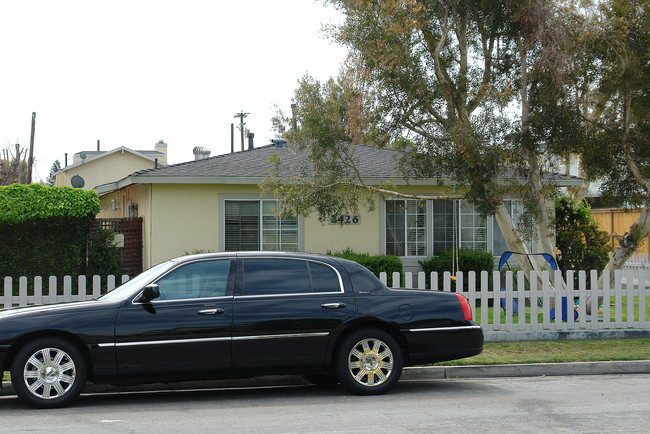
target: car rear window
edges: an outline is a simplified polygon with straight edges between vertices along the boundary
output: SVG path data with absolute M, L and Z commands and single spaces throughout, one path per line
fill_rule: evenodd
M 243 260 L 243 295 L 275 295 L 320 292 L 341 292 L 338 274 L 330 267 L 321 263 L 296 259 L 260 258 L 248 258 Z

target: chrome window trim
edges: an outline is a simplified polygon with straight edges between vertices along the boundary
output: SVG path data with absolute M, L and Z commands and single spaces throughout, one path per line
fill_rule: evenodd
M 344 293 L 344 290 L 339 292 L 321 292 L 311 293 L 313 292 L 307 293 L 290 293 L 276 294 L 254 295 L 238 295 L 233 298 L 237 299 L 251 299 L 271 297 L 286 297 L 305 296 L 314 297 L 320 295 L 340 295 Z
M 229 336 L 227 337 L 203 338 L 150 341 L 142 341 L 115 343 L 98 343 L 97 346 L 101 348 L 114 347 L 121 347 L 138 346 L 153 345 L 170 344 L 189 343 L 210 342 L 231 341 L 254 340 L 280 339 L 287 338 L 318 337 L 328 336 L 330 332 L 312 332 L 310 333 L 294 333 L 286 334 L 264 335 L 257 335 L 234 337 Z
M 453 331 L 464 330 L 481 329 L 481 326 L 477 325 L 473 325 L 469 326 L 458 326 L 446 327 L 426 328 L 412 329 L 408 329 L 408 331 L 413 332 L 440 332 Z

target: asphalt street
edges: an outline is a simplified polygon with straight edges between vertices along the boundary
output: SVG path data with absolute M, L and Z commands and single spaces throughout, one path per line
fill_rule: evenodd
M 577 375 L 650 374 L 650 360 L 638 361 L 615 361 L 593 362 L 496 365 L 442 366 L 433 366 L 411 367 L 404 368 L 400 381 L 405 382 L 412 382 L 442 379 L 516 377 L 560 376 Z M 108 384 L 87 383 L 84 393 L 102 393 L 182 390 L 208 388 L 224 388 L 302 385 L 307 384 L 303 378 L 298 376 L 265 376 L 250 379 L 197 381 L 172 383 L 160 383 L 132 386 L 116 386 Z M 10 382 L 3 381 L 0 396 L 15 395 L 13 388 Z

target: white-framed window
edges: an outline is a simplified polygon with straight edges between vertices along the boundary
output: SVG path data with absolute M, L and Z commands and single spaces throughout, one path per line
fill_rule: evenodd
M 299 251 L 297 218 L 279 214 L 280 208 L 279 201 L 271 199 L 260 199 L 256 200 L 224 200 L 224 251 L 256 250 L 280 251 Z
M 478 213 L 470 203 L 464 200 L 433 200 L 433 255 L 439 255 L 443 250 L 466 249 L 478 251 L 488 251 L 488 219 Z
M 386 254 L 397 256 L 427 256 L 427 250 L 426 200 L 409 200 L 387 200 L 385 203 L 385 244 Z

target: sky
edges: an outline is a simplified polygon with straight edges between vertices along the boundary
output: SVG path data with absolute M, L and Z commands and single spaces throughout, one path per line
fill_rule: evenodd
M 45 180 L 55 159 L 64 164 L 65 152 L 71 165 L 73 153 L 97 149 L 97 140 L 105 151 L 123 146 L 136 150 L 153 150 L 156 142 L 163 140 L 168 144 L 168 164 L 192 160 L 194 146 L 209 148 L 212 156 L 231 151 L 230 124 L 240 122 L 232 116 L 241 111 L 247 112 L 246 126 L 254 135 L 255 146 L 267 145 L 274 136 L 270 120 L 278 108 L 289 114 L 292 95 L 300 78 L 306 73 L 320 80 L 337 75 L 347 51 L 330 40 L 322 31 L 322 25 L 340 21 L 338 12 L 314 0 L 27 0 L 0 0 L 0 148 L 13 147 L 17 142 L 29 149 L 32 112 L 36 112 L 33 181 Z M 235 128 L 235 150 L 241 149 L 239 131 Z

